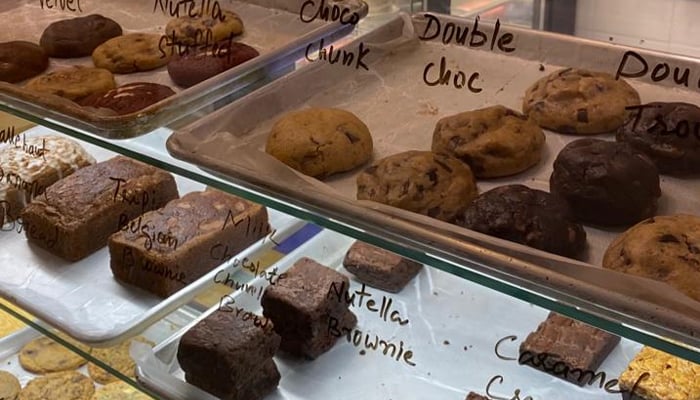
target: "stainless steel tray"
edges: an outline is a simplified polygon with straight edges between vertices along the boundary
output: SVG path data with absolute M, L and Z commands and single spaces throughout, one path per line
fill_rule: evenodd
M 356 171 L 334 177 L 322 182 L 298 174 L 264 153 L 264 146 L 271 124 L 285 112 L 309 106 L 331 106 L 351 110 L 368 125 L 374 137 L 376 159 L 408 149 L 430 149 L 432 130 L 440 117 L 497 103 L 519 110 L 525 89 L 539 78 L 562 66 L 575 66 L 615 73 L 622 56 L 629 48 L 501 25 L 500 33 L 512 33 L 515 52 L 483 51 L 456 44 L 443 45 L 440 35 L 434 40 L 421 40 L 430 21 L 456 25 L 470 27 L 473 22 L 453 17 L 418 14 L 410 18 L 404 15 L 375 30 L 355 38 L 345 49 L 356 52 L 361 44 L 370 51 L 366 58 L 369 71 L 355 70 L 322 62 L 315 62 L 175 133 L 168 140 L 167 147 L 172 155 L 213 171 L 240 185 L 303 207 L 311 212 L 348 225 L 394 248 L 415 249 L 438 262 L 467 266 L 472 270 L 548 298 L 585 309 L 589 315 L 602 316 L 613 324 L 629 323 L 639 329 L 678 338 L 697 346 L 700 332 L 700 305 L 664 284 L 594 267 L 599 264 L 605 247 L 621 231 L 608 231 L 587 227 L 590 248 L 585 263 L 559 257 L 379 204 L 354 200 Z M 552 161 L 563 146 L 576 137 L 547 132 L 547 147 L 541 164 L 512 178 L 478 181 L 481 192 L 500 185 L 516 182 L 547 190 Z M 659 215 L 697 211 L 700 207 L 700 179 L 675 179 L 664 175 Z M 475 93 L 449 85 L 427 86 L 422 79 L 427 63 L 436 63 L 431 73 L 437 74 L 442 56 L 453 73 L 464 71 L 467 78 L 474 72 L 481 73 L 475 82 L 483 91 Z M 697 93 L 633 79 L 643 101 L 697 101 Z M 664 54 L 635 50 L 652 63 L 664 60 L 675 66 L 700 66 L 696 61 Z M 480 30 L 491 36 L 496 26 L 480 23 Z
M 0 102 L 8 106 L 74 129 L 79 129 L 110 138 L 125 138 L 137 136 L 173 122 L 262 79 L 272 79 L 285 70 L 293 69 L 293 63 L 302 56 L 306 43 L 323 38 L 329 41 L 348 33 L 353 27 L 336 22 L 327 22 L 318 18 L 308 23 L 302 22 L 299 15 L 304 0 L 218 0 L 221 8 L 235 10 L 243 19 L 246 30 L 237 40 L 253 46 L 260 52 L 260 56 L 183 91 L 171 81 L 165 67 L 153 71 L 126 75 L 116 75 L 117 85 L 138 81 L 146 81 L 164 84 L 173 88 L 178 94 L 138 112 L 123 116 L 109 116 L 91 112 L 68 100 L 55 96 L 40 95 L 26 90 L 19 85 L 0 83 Z M 83 15 L 98 13 L 116 20 L 126 32 L 161 33 L 171 17 L 160 10 L 159 3 L 167 9 L 170 2 L 160 1 L 124 0 L 118 2 L 94 1 L 82 4 Z M 42 10 L 39 2 L 28 0 L 4 1 L 0 8 L 0 17 L 5 23 L 5 28 L 0 35 L 0 41 L 25 40 L 37 43 L 45 27 L 56 20 L 79 16 L 67 11 L 58 11 L 58 8 Z M 62 67 L 77 65 L 93 66 L 91 57 L 64 60 L 52 58 L 49 71 Z M 338 0 L 339 4 L 363 16 L 367 14 L 367 5 L 361 0 Z M 310 12 L 310 6 L 304 9 Z
M 166 299 L 162 299 L 145 291 L 119 283 L 114 279 L 109 266 L 109 255 L 107 247 L 76 263 L 68 263 L 42 250 L 29 245 L 23 233 L 18 233 L 20 225 L 10 223 L 5 225 L 0 233 L 0 296 L 13 302 L 32 314 L 76 339 L 87 344 L 107 346 L 137 334 L 192 299 L 200 292 L 214 285 L 214 277 L 218 271 L 226 269 L 237 270 L 242 267 L 233 261 L 245 257 L 256 260 L 263 256 L 275 246 L 273 241 L 266 237 L 196 281 Z M 270 224 L 275 231 L 273 240 L 278 243 L 304 226 L 304 222 L 269 209 Z M 201 184 L 176 176 L 176 180 L 181 195 L 191 191 L 205 189 Z M 106 150 L 84 143 L 80 143 L 99 161 L 105 160 L 115 155 Z M 38 127 L 27 131 L 26 135 L 40 135 L 53 133 L 46 128 Z
M 364 343 L 357 347 L 342 336 L 332 350 L 313 361 L 297 360 L 279 353 L 275 358 L 282 377 L 278 390 L 265 399 L 270 400 L 334 399 L 464 399 L 469 390 L 485 394 L 487 383 L 496 376 L 504 377 L 503 383 L 491 384 L 491 394 L 510 399 L 515 388 L 521 388 L 523 398 L 528 395 L 534 398 L 566 398 L 574 400 L 603 399 L 618 399 L 620 394 L 607 394 L 595 384 L 580 388 L 513 361 L 500 360 L 494 353 L 495 343 L 506 336 L 515 335 L 519 338 L 498 348 L 502 355 L 517 356 L 518 345 L 547 315 L 547 311 L 433 268 L 425 268 L 400 294 L 392 294 L 368 287 L 364 290 L 379 304 L 384 296 L 392 300 L 392 309 L 397 310 L 408 323 L 402 326 L 385 320 L 358 302 L 350 308 L 358 317 L 357 329 L 370 336 L 370 344 L 376 335 L 398 345 L 401 341 L 405 351 L 413 351 L 414 367 L 383 354 L 365 347 Z M 166 398 L 176 400 L 214 400 L 213 396 L 185 382 L 183 373 L 176 359 L 180 337 L 195 324 L 218 309 L 216 305 L 151 351 L 145 349 L 136 356 L 138 380 L 151 390 Z M 331 231 L 326 230 L 276 266 L 283 271 L 299 258 L 305 256 L 348 275 L 342 267 L 342 259 L 354 240 Z M 624 339 L 598 370 L 605 372 L 606 380 L 618 377 L 641 346 L 631 341 Z M 236 291 L 224 302 L 261 315 L 259 300 Z M 351 278 L 350 292 L 361 290 L 361 284 Z M 308 389 L 312 381 L 314 390 Z

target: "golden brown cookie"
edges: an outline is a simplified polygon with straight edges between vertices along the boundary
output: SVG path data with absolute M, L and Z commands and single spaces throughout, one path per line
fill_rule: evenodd
M 67 98 L 71 100 L 78 101 L 92 94 L 108 91 L 116 87 L 114 77 L 111 72 L 105 69 L 98 68 L 78 67 L 71 67 L 62 69 L 34 78 L 26 84 L 26 88 L 33 91 L 56 95 Z
M 21 386 L 19 380 L 12 374 L 8 372 L 4 371 L 0 371 L 0 400 L 16 400 L 21 390 Z
M 437 152 L 444 152 L 452 155 L 467 163 L 477 178 L 503 177 L 519 173 L 533 166 L 539 162 L 545 141 L 545 136 L 540 127 L 518 112 L 499 105 L 449 116 L 438 121 L 433 134 L 432 151 Z
M 169 21 L 166 27 L 166 35 L 172 38 L 174 36 L 179 43 L 190 45 L 198 45 L 211 44 L 243 33 L 244 29 L 243 23 L 241 19 L 236 13 L 229 11 L 222 11 L 222 18 L 213 18 L 211 15 L 202 17 L 192 17 L 186 16 L 173 19 Z
M 375 201 L 422 214 L 445 221 L 453 221 L 457 216 L 462 214 L 477 195 L 477 187 L 473 174 L 468 166 L 452 156 L 428 151 L 410 151 L 396 154 L 378 161 L 363 171 L 357 178 L 357 199 Z
M 372 138 L 366 125 L 355 115 L 345 110 L 330 108 L 311 108 L 287 114 L 274 124 L 266 145 L 266 152 L 294 169 L 311 176 L 322 178 L 337 173 L 347 171 L 360 166 L 367 162 L 372 157 L 373 145 Z
M 700 217 L 692 215 L 674 215 L 672 216 L 659 216 L 648 219 L 637 224 L 616 238 L 606 250 L 603 261 L 603 267 L 664 282 L 674 287 L 694 299 L 700 302 L 700 232 Z
M 163 51 L 158 47 L 162 36 L 155 34 L 133 33 L 110 39 L 96 48 L 92 54 L 93 61 L 96 67 L 106 69 L 114 73 L 125 74 L 156 69 L 167 64 L 170 58 L 170 52 Z
M 110 383 L 96 390 L 91 400 L 150 400 L 151 397 L 137 390 L 130 385 L 122 381 Z
M 29 372 L 40 374 L 76 369 L 88 362 L 85 359 L 58 343 L 47 337 L 41 337 L 28 342 L 21 350 L 19 356 L 19 360 L 22 367 Z
M 50 374 L 31 380 L 20 393 L 18 400 L 90 400 L 95 390 L 92 380 L 79 372 L 75 371 L 69 371 Z
M 107 348 L 94 348 L 91 354 L 94 358 L 103 362 L 128 377 L 135 378 L 135 362 L 130 355 L 131 340 L 130 340 L 113 347 Z M 118 381 L 118 378 L 107 371 L 92 363 L 88 363 L 88 370 L 90 377 L 98 383 L 103 384 Z M 136 338 L 135 340 L 143 342 L 153 346 L 154 344 L 142 338 Z
M 623 80 L 616 80 L 609 74 L 571 68 L 567 68 L 555 72 L 540 79 L 527 90 L 523 102 L 523 112 L 543 128 L 570 134 L 594 134 L 614 131 L 624 123 L 627 115 L 626 107 L 640 104 L 640 98 L 636 90 Z

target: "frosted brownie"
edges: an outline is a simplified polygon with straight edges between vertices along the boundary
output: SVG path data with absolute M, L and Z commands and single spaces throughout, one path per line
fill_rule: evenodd
M 700 365 L 691 362 L 660 351 L 650 347 L 645 346 L 630 363 L 619 379 L 619 385 L 624 400 L 677 400 L 700 399 Z
M 113 274 L 118 280 L 141 288 L 162 297 L 167 297 L 191 283 L 225 261 L 223 254 L 236 255 L 269 233 L 268 215 L 266 208 L 229 194 L 214 190 L 194 192 L 170 202 L 164 207 L 147 213 L 129 222 L 109 239 L 110 263 Z
M 43 195 L 34 199 L 24 210 L 21 215 L 28 241 L 68 261 L 77 261 L 91 254 L 106 245 L 110 235 L 117 231 L 127 222 L 145 212 L 161 207 L 171 200 L 178 197 L 177 188 L 173 177 L 168 173 L 156 168 L 122 156 L 118 156 L 109 160 L 82 169 L 48 187 Z
M 372 287 L 394 293 L 401 291 L 408 283 L 422 268 L 422 264 L 402 257 L 396 254 L 369 244 L 360 241 L 356 241 L 347 252 L 343 262 L 344 267 L 350 272 L 356 276 L 358 280 Z

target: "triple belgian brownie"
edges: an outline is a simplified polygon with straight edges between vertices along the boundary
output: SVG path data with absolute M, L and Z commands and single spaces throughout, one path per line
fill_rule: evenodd
M 344 267 L 350 272 L 356 276 L 358 280 L 372 287 L 394 293 L 400 292 L 420 270 L 422 268 L 422 264 L 402 257 L 396 254 L 375 246 L 360 241 L 356 241 L 347 252 L 343 262 Z
M 279 383 L 280 375 L 272 358 L 280 345 L 280 338 L 274 331 L 272 322 L 249 312 L 239 313 L 218 310 L 198 323 L 181 337 L 178 349 L 177 359 L 185 374 L 186 381 L 224 400 L 256 400 L 261 399 L 274 390 Z
M 163 208 L 146 213 L 127 224 L 109 239 L 110 265 L 114 276 L 120 281 L 134 285 L 162 297 L 167 297 L 193 282 L 232 256 L 237 254 L 269 233 L 268 215 L 266 208 L 229 194 L 215 190 L 208 190 L 203 192 L 193 192 L 170 202 Z
M 619 379 L 619 385 L 624 400 L 677 400 L 700 399 L 700 365 L 691 362 L 660 351 L 650 347 L 645 346 L 630 363 Z
M 107 161 L 85 167 L 48 187 L 43 195 L 35 198 L 23 211 L 21 215 L 28 241 L 58 256 L 70 261 L 77 261 L 106 246 L 109 236 L 121 228 L 121 222 L 131 220 L 145 212 L 161 207 L 171 200 L 178 197 L 177 187 L 173 177 L 169 173 L 143 163 L 121 156 L 117 156 Z
M 536 331 L 531 333 L 521 345 L 520 350 L 519 363 L 531 366 L 535 368 L 578 385 L 593 384 L 597 374 L 596 370 L 619 342 L 621 338 L 583 323 L 551 312 L 547 319 L 540 324 Z
M 346 298 L 349 282 L 347 276 L 307 258 L 301 258 L 286 273 L 285 279 L 281 279 L 274 285 L 268 286 L 262 298 L 263 314 L 274 322 L 275 330 L 282 338 L 281 349 L 293 355 L 314 359 L 330 349 L 341 335 L 333 334 L 332 325 L 338 332 L 342 332 L 342 328 L 353 329 L 357 322 L 356 316 L 348 309 Z

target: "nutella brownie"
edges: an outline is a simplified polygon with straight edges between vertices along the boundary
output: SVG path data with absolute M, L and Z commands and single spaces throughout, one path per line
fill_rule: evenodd
M 700 399 L 700 365 L 691 362 L 660 351 L 650 347 L 645 346 L 630 363 L 619 379 L 619 386 L 624 400 L 677 400 Z
M 269 233 L 268 217 L 266 208 L 229 194 L 214 190 L 194 192 L 172 201 L 162 208 L 145 214 L 125 223 L 120 230 L 109 238 L 110 264 L 114 276 L 120 281 L 134 285 L 162 297 L 167 297 L 193 282 L 234 255 L 240 252 Z
M 520 347 L 519 363 L 530 366 L 578 385 L 593 384 L 597 374 L 596 370 L 619 342 L 621 338 L 575 320 L 551 312 L 547 319 L 541 323 L 535 332 L 530 333 Z
M 58 256 L 70 261 L 77 261 L 91 254 L 107 244 L 109 236 L 120 229 L 125 221 L 129 221 L 145 212 L 161 207 L 171 200 L 178 197 L 177 187 L 171 174 L 156 168 L 122 156 L 118 156 L 109 160 L 83 168 L 47 188 L 44 194 L 34 199 L 23 211 L 21 215 L 25 228 L 28 241 Z
M 308 258 L 301 258 L 287 271 L 285 279 L 267 288 L 262 298 L 263 314 L 274 322 L 276 331 L 282 338 L 281 349 L 295 356 L 302 356 L 313 359 L 330 349 L 336 343 L 338 336 L 333 335 L 329 327 L 334 325 L 350 329 L 354 327 L 357 321 L 353 313 L 349 310 L 346 300 L 349 281 L 347 277 Z
M 280 338 L 274 331 L 272 321 L 248 312 L 227 312 L 219 310 L 198 323 L 181 338 L 178 348 L 177 358 L 188 382 L 222 399 L 231 400 L 252 400 L 261 399 L 277 386 L 280 376 L 272 357 L 280 346 Z
M 422 264 L 402 257 L 394 253 L 360 241 L 356 241 L 351 247 L 346 254 L 343 263 L 344 267 L 350 272 L 354 274 L 360 281 L 372 287 L 394 293 L 400 292 L 408 283 L 412 278 L 416 276 L 422 267 Z

